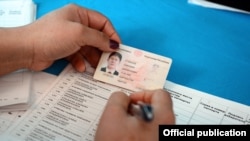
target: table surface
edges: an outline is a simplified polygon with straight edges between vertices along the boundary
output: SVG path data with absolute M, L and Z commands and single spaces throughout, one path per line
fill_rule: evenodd
M 190 4 L 185 0 L 110 0 L 106 1 L 96 0 L 33 0 L 37 5 L 37 19 L 51 11 L 70 3 L 74 3 L 100 12 L 107 16 L 113 24 L 121 38 L 123 44 L 138 48 L 174 59 L 167 79 L 167 80 L 188 87 L 230 100 L 238 102 L 243 104 L 250 105 L 250 19 L 250 15 L 246 14 L 208 8 Z M 44 71 L 58 75 L 67 64 L 67 61 L 62 59 L 57 61 L 49 68 Z

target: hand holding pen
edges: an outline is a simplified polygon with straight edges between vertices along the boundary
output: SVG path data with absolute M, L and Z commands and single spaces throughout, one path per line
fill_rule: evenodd
M 175 118 L 172 107 L 172 103 L 171 98 L 168 92 L 163 90 L 159 89 L 157 90 L 149 90 L 138 92 L 133 93 L 129 96 L 122 92 L 116 92 L 111 95 L 104 110 L 99 123 L 96 133 L 95 137 L 95 141 L 106 141 L 117 140 L 127 138 L 127 140 L 133 141 L 135 140 L 142 141 L 140 140 L 147 141 L 158 140 L 158 126 L 161 124 L 175 124 Z M 153 112 L 152 113 L 153 117 L 146 120 L 135 112 L 131 112 L 132 108 L 131 107 L 133 104 L 138 105 L 143 105 L 139 110 L 143 107 L 150 111 L 149 113 Z M 107 138 L 107 134 L 109 135 Z

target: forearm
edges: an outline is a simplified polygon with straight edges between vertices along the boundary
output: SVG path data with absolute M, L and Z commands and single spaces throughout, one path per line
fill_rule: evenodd
M 25 27 L 18 27 L 16 28 L 0 28 L 0 76 L 23 68 L 28 68 L 28 66 L 30 63 L 32 56 L 32 52 L 27 45 L 28 44 L 25 38 L 27 36 L 26 29 Z

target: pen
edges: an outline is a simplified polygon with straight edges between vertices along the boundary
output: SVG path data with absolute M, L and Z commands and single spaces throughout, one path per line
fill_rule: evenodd
M 141 117 L 144 121 L 149 122 L 153 120 L 153 109 L 151 105 L 143 103 L 144 102 L 139 101 L 139 102 L 136 103 L 138 104 L 130 104 L 130 108 L 129 109 L 131 114 L 134 115 Z

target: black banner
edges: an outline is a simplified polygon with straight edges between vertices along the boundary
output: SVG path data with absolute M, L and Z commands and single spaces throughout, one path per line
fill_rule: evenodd
M 250 7 L 249 0 L 205 0 L 208 1 L 219 4 L 227 6 L 238 9 L 250 12 Z
M 240 141 L 249 140 L 250 134 L 250 125 L 160 125 L 159 128 L 159 141 L 164 141 L 175 138 L 175 139 L 182 138 L 195 140 L 210 139 L 211 137 L 216 138 L 220 137 L 224 139 L 224 138 L 229 139 L 233 138 L 234 139 L 240 139 Z

